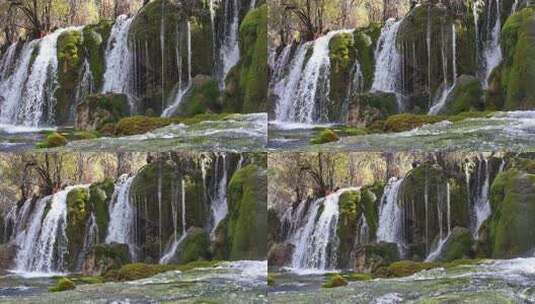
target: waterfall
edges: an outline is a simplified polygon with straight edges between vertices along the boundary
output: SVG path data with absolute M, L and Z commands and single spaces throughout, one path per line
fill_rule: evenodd
M 389 19 L 383 28 L 376 47 L 375 54 L 376 65 L 374 75 L 374 80 L 372 85 L 371 92 L 380 92 L 395 93 L 399 109 L 403 110 L 404 106 L 402 100 L 401 75 L 401 62 L 402 58 L 396 46 L 396 39 L 402 20 L 396 21 L 392 19 Z
M 187 27 L 186 35 L 187 55 L 188 64 L 187 68 L 188 76 L 186 86 L 183 85 L 182 80 L 182 60 L 180 48 L 180 44 L 176 46 L 178 72 L 179 78 L 178 86 L 176 90 L 176 94 L 173 101 L 171 105 L 164 109 L 161 116 L 164 117 L 169 117 L 175 114 L 183 100 L 186 94 L 190 89 L 192 85 L 192 64 L 191 57 L 192 59 L 191 42 L 191 25 L 189 21 L 186 23 Z M 178 31 L 177 37 L 179 33 Z
M 334 36 L 344 33 L 352 33 L 352 30 L 339 30 L 337 31 L 332 31 L 312 42 L 308 42 L 299 46 L 289 64 L 289 70 L 286 76 L 282 76 L 273 86 L 275 95 L 279 98 L 276 108 L 276 120 L 280 122 L 296 122 L 309 124 L 324 121 L 326 120 L 326 114 L 322 108 L 328 103 L 330 91 L 330 74 L 331 66 L 329 54 L 329 43 Z M 279 70 L 274 72 L 280 75 L 286 74 L 281 71 L 285 67 L 282 63 L 278 62 L 276 64 Z M 287 51 L 286 49 L 279 60 L 289 60 Z M 306 62 L 307 54 L 310 56 Z
M 473 231 L 475 240 L 479 238 L 479 230 L 482 223 L 489 217 L 491 213 L 491 209 L 489 199 L 490 170 L 489 169 L 488 159 L 483 157 L 483 162 L 479 161 L 478 168 L 478 173 L 477 177 L 479 182 L 484 173 L 484 179 L 483 184 L 478 188 L 479 192 L 475 198 L 474 203 L 475 225 L 475 230 Z
M 440 230 L 438 243 L 437 243 L 435 248 L 429 253 L 425 260 L 426 262 L 430 262 L 434 261 L 439 258 L 443 247 L 449 238 L 451 234 L 451 200 L 450 185 L 448 181 L 446 184 L 446 209 L 447 229 L 447 233 L 445 237 L 443 234 L 443 230 L 442 217 L 443 217 L 441 204 L 437 204 L 438 217 Z
M 494 25 L 492 29 L 487 28 L 487 32 L 491 32 L 490 41 L 486 41 L 482 54 L 483 55 L 484 65 L 483 81 L 482 83 L 484 88 L 487 88 L 489 79 L 492 72 L 501 62 L 503 57 L 501 48 L 500 44 L 501 24 L 501 9 L 500 0 L 494 0 L 496 7 L 496 20 Z M 489 2 L 487 14 L 487 19 L 491 14 L 491 10 L 492 6 Z M 487 22 L 487 25 L 490 26 L 490 22 Z
M 447 60 L 444 49 L 445 49 L 444 41 L 442 39 L 442 56 L 444 75 L 444 82 L 442 90 L 440 94 L 436 96 L 433 105 L 427 113 L 431 115 L 435 115 L 439 113 L 444 107 L 449 96 L 454 89 L 456 84 L 457 75 L 456 52 L 456 28 L 454 23 L 452 23 L 452 29 L 451 27 L 452 34 L 451 38 L 452 42 L 452 62 L 453 80 L 451 85 L 448 85 L 447 74 Z
M 224 82 L 227 75 L 231 68 L 235 66 L 238 62 L 240 57 L 239 42 L 238 36 L 239 34 L 239 9 L 238 0 L 224 0 L 223 33 L 223 39 L 221 47 L 219 51 L 222 64 L 222 76 L 219 81 L 220 89 L 224 88 L 225 83 Z
M 379 224 L 377 232 L 377 240 L 392 243 L 396 243 L 401 254 L 404 252 L 404 242 L 402 232 L 403 211 L 398 204 L 400 187 L 403 182 L 403 178 L 398 179 L 392 178 L 386 186 L 381 202 L 379 214 Z
M 66 188 L 52 195 L 40 199 L 37 203 L 36 209 L 33 213 L 28 226 L 17 238 L 17 244 L 19 248 L 16 257 L 16 271 L 45 272 L 60 272 L 64 271 L 64 257 L 67 252 L 67 239 L 65 230 L 67 222 L 67 195 L 72 189 L 87 186 L 74 186 Z M 47 208 L 48 212 L 44 214 Z
M 0 123 L 20 125 L 35 127 L 42 125 L 50 125 L 54 123 L 54 115 L 55 101 L 54 94 L 57 87 L 57 71 L 58 67 L 57 52 L 57 39 L 63 32 L 73 30 L 81 30 L 75 26 L 58 30 L 40 39 L 26 43 L 23 47 L 18 61 L 13 65 L 15 56 L 10 52 L 5 53 L 3 60 L 4 67 L 0 85 L 2 105 L 0 113 Z M 6 73 L 10 71 L 5 66 L 14 66 L 14 73 Z
M 355 190 L 355 188 L 349 188 L 345 189 L 341 189 L 325 197 L 314 200 L 302 220 L 304 225 L 295 230 L 290 239 L 294 242 L 295 248 L 292 259 L 292 267 L 296 269 L 318 270 L 322 271 L 335 269 L 337 262 L 337 256 L 338 238 L 336 233 L 339 214 L 339 201 L 340 195 L 347 191 Z M 301 215 L 298 211 L 296 215 Z
M 210 234 L 213 238 L 214 237 L 218 224 L 226 217 L 228 212 L 227 197 L 227 179 L 228 179 L 226 159 L 226 154 L 223 153 L 217 156 L 215 164 L 215 175 L 217 180 L 217 184 L 215 196 L 211 199 L 211 206 L 213 221 L 213 225 Z M 223 161 L 220 167 L 220 159 Z
M 86 225 L 86 230 L 84 234 L 85 238 L 84 239 L 83 247 L 81 253 L 78 258 L 77 269 L 80 269 L 83 264 L 84 260 L 86 256 L 89 252 L 96 244 L 100 243 L 98 226 L 96 220 L 95 214 L 93 212 L 90 216 L 88 221 Z
M 25 228 L 27 224 L 28 219 L 30 215 L 31 208 L 33 204 L 33 200 L 30 198 L 25 201 L 19 209 L 16 203 L 7 213 L 5 218 L 4 229 L 5 234 L 3 238 L 7 241 L 18 236 Z
M 6 78 L 11 74 L 11 70 L 16 60 L 15 56 L 18 45 L 18 43 L 12 43 L 8 48 L 2 57 L 0 61 L 0 81 L 2 81 Z
M 105 52 L 105 63 L 106 69 L 103 77 L 103 81 L 102 93 L 122 93 L 127 94 L 131 112 L 135 113 L 136 109 L 130 84 L 134 58 L 128 46 L 128 33 L 134 17 L 129 17 L 126 15 L 122 15 L 117 17 L 116 21 L 112 28 Z
M 107 236 L 105 242 L 110 243 L 114 242 L 128 245 L 131 256 L 134 258 L 135 254 L 134 233 L 133 229 L 135 212 L 132 203 L 130 190 L 135 177 L 135 176 L 128 177 L 126 174 L 120 177 L 116 185 L 112 198 L 112 202 L 109 208 L 110 219 Z
M 76 89 L 76 103 L 73 104 L 70 111 L 70 121 L 74 121 L 76 114 L 76 107 L 79 103 L 83 101 L 90 95 L 94 93 L 93 80 L 93 76 L 90 67 L 89 61 L 85 58 L 82 68 L 82 75 Z
M 175 255 L 176 251 L 187 236 L 186 210 L 186 198 L 185 185 L 185 181 L 182 177 L 181 184 L 181 214 L 182 228 L 181 237 L 178 239 L 176 235 L 176 226 L 175 229 L 175 238 L 173 242 L 168 251 L 164 254 L 160 260 L 160 264 L 168 264 Z

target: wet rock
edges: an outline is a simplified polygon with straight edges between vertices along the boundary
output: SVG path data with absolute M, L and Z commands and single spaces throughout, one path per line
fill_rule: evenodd
M 86 256 L 82 266 L 81 272 L 85 275 L 102 275 L 111 270 L 115 270 L 119 269 L 130 262 L 129 250 L 128 245 L 124 244 L 113 243 L 111 244 L 100 244 L 92 248 L 90 252 Z
M 279 267 L 288 266 L 291 262 L 295 247 L 293 244 L 287 243 L 280 243 L 272 246 L 268 254 L 268 263 L 270 267 Z
M 378 120 L 384 120 L 389 116 L 397 113 L 397 109 L 396 96 L 391 93 L 363 93 L 354 95 L 348 107 L 348 111 L 346 121 L 347 124 L 353 127 L 365 127 L 369 126 L 374 122 Z
M 15 246 L 8 244 L 3 244 L 5 245 L 0 245 L 0 269 L 3 269 L 1 270 L 12 268 L 16 253 L 16 249 Z M 0 274 L 1 273 L 3 272 L 0 270 Z
M 436 261 L 448 262 L 459 259 L 470 257 L 472 257 L 472 253 L 473 239 L 471 231 L 469 229 L 462 227 L 455 227 L 446 241 L 443 246 L 440 255 Z
M 390 243 L 383 242 L 379 243 L 358 246 L 355 250 L 355 256 L 354 271 L 364 273 L 372 273 L 381 267 L 385 267 L 396 261 L 400 259 L 397 245 L 394 243 Z
M 122 118 L 129 115 L 129 106 L 127 96 L 123 94 L 119 94 L 109 93 L 111 94 L 96 95 L 90 96 L 84 101 L 77 106 L 77 114 L 75 127 L 82 130 L 93 131 L 99 130 L 107 124 L 117 122 Z
M 483 96 L 483 91 L 480 80 L 470 75 L 460 75 L 457 79 L 454 87 L 447 98 L 445 107 L 438 114 L 453 115 L 463 112 L 474 111 L 480 111 L 484 109 Z

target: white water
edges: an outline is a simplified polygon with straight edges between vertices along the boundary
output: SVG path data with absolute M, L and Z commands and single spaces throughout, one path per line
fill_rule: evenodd
M 437 99 L 433 102 L 433 106 L 429 110 L 428 114 L 435 115 L 439 113 L 443 108 L 446 104 L 448 98 L 450 94 L 454 89 L 456 84 L 457 75 L 457 71 L 456 54 L 457 54 L 456 47 L 456 28 L 454 23 L 452 23 L 452 38 L 452 62 L 453 80 L 451 85 L 449 87 L 446 72 L 448 66 L 444 67 L 444 83 L 443 88 L 440 94 Z M 443 66 L 446 62 L 447 65 L 444 49 L 445 47 L 443 43 L 442 50 L 442 54 Z
M 440 228 L 439 240 L 433 251 L 428 254 L 425 261 L 429 262 L 434 261 L 439 258 L 443 247 L 446 243 L 451 234 L 451 200 L 450 185 L 448 181 L 446 184 L 446 212 L 447 228 L 447 232 L 446 236 L 443 235 L 442 220 L 443 215 L 442 212 L 441 205 L 437 204 L 438 215 Z
M 220 56 L 223 66 L 223 72 L 222 77 L 219 82 L 220 88 L 224 88 L 224 82 L 227 75 L 231 68 L 237 64 L 240 58 L 239 41 L 239 7 L 238 0 L 228 0 L 223 2 L 225 3 L 223 21 L 224 19 L 224 34 L 222 44 L 220 50 Z M 230 17 L 231 19 L 229 24 Z
M 490 176 L 488 160 L 487 158 L 483 158 L 482 161 L 480 159 L 478 170 L 478 180 L 482 175 L 484 171 L 485 177 L 483 184 L 480 188 L 480 191 L 475 199 L 474 204 L 474 212 L 476 221 L 475 225 L 475 229 L 473 232 L 475 240 L 479 238 L 479 230 L 482 223 L 490 216 L 491 212 L 489 197 L 489 192 Z
M 277 80 L 273 87 L 273 92 L 278 98 L 278 102 L 275 110 L 276 116 L 276 120 L 280 122 L 295 122 L 311 124 L 325 120 L 324 109 L 318 108 L 327 104 L 330 92 L 330 72 L 331 66 L 329 54 L 329 44 L 331 39 L 338 34 L 347 33 L 352 33 L 352 30 L 339 30 L 332 31 L 314 41 L 305 43 L 298 47 L 294 56 L 290 61 L 285 64 L 283 63 L 289 60 L 288 55 L 289 49 L 284 51 L 283 56 L 279 56 L 278 62 L 276 64 L 277 69 L 274 73 L 280 75 L 286 75 Z M 305 65 L 305 59 L 310 47 L 313 51 Z M 289 68 L 287 73 L 283 73 L 282 69 L 286 68 L 289 63 Z M 291 48 L 291 45 L 286 47 Z
M 392 243 L 396 243 L 401 254 L 403 250 L 404 243 L 402 235 L 402 210 L 398 203 L 399 199 L 398 198 L 400 187 L 403 182 L 403 178 L 398 179 L 392 178 L 386 187 L 382 198 L 381 199 L 381 204 L 379 212 L 379 224 L 377 232 L 377 240 Z
M 190 89 L 192 84 L 192 64 L 191 57 L 192 59 L 191 42 L 191 25 L 189 21 L 185 24 L 187 24 L 186 39 L 188 67 L 187 65 L 188 77 L 186 86 L 183 85 L 182 76 L 182 58 L 179 45 L 176 46 L 178 71 L 179 79 L 178 86 L 176 90 L 176 94 L 173 101 L 171 105 L 164 109 L 161 116 L 164 117 L 169 117 L 175 114 L 187 93 Z
M 28 227 L 21 235 L 17 236 L 17 243 L 19 247 L 16 258 L 16 270 L 26 272 L 55 272 L 64 270 L 64 256 L 67 252 L 66 244 L 67 240 L 65 232 L 67 216 L 67 205 L 66 203 L 67 195 L 72 189 L 86 186 L 76 186 L 72 187 L 68 187 L 63 190 L 39 200 L 37 204 L 37 209 L 33 214 Z M 42 218 L 47 204 L 50 203 L 50 208 L 44 219 Z
M 109 208 L 110 219 L 107 236 L 105 241 L 107 244 L 114 242 L 128 245 L 131 256 L 135 258 L 134 229 L 135 212 L 132 203 L 130 190 L 135 177 L 134 175 L 129 177 L 125 174 L 120 177 L 115 187 L 114 193 L 112 197 L 112 203 Z
M 339 201 L 340 195 L 347 191 L 359 190 L 355 188 L 341 189 L 325 197 L 314 200 L 307 213 L 304 225 L 298 228 L 291 239 L 295 246 L 295 248 L 292 259 L 292 268 L 298 270 L 320 271 L 335 270 L 337 261 L 337 252 L 338 238 L 336 232 L 339 214 Z M 319 214 L 321 207 L 323 207 L 321 214 Z
M 402 88 L 401 87 L 401 55 L 398 50 L 396 44 L 396 39 L 399 28 L 401 24 L 402 20 L 396 21 L 390 18 L 386 23 L 382 30 L 375 52 L 376 67 L 374 74 L 374 79 L 371 90 L 373 92 L 384 92 L 396 94 L 399 109 L 403 110 L 403 105 L 401 99 Z
M 128 44 L 128 33 L 134 17 L 129 17 L 126 15 L 122 15 L 117 18 L 115 23 L 113 26 L 109 37 L 105 54 L 105 63 L 106 69 L 103 78 L 104 81 L 102 91 L 104 93 L 122 93 L 127 95 L 131 95 L 130 81 L 133 67 L 133 58 L 132 53 L 129 49 Z M 135 104 L 128 97 L 131 112 L 135 112 Z
M 226 217 L 228 213 L 227 194 L 227 182 L 228 178 L 227 169 L 226 156 L 225 152 L 220 154 L 216 154 L 215 170 L 216 174 L 215 175 L 218 180 L 217 185 L 215 197 L 213 197 L 211 202 L 211 206 L 213 221 L 213 225 L 210 234 L 213 238 L 214 237 L 218 224 Z M 222 160 L 222 163 L 220 167 L 220 160 Z
M 162 256 L 160 260 L 160 264 L 168 264 L 175 255 L 176 251 L 187 236 L 186 210 L 186 202 L 185 181 L 182 177 L 181 184 L 181 216 L 182 228 L 181 237 L 177 239 L 176 230 L 175 226 L 175 239 L 171 245 L 168 251 Z
M 497 8 L 496 16 L 496 20 L 494 26 L 491 31 L 491 40 L 487 41 L 482 53 L 484 62 L 484 78 L 482 83 L 484 88 L 487 88 L 489 79 L 492 72 L 501 62 L 503 57 L 501 48 L 500 44 L 501 24 L 501 7 L 500 0 L 494 0 Z M 487 16 L 490 15 L 492 5 L 488 4 Z

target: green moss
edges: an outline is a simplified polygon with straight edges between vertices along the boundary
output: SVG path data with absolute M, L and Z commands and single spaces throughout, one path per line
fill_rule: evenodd
M 268 277 L 267 280 L 268 286 L 274 286 L 275 284 L 275 275 L 272 273 L 268 273 Z
M 338 135 L 331 129 L 324 129 L 322 130 L 313 137 L 310 142 L 312 144 L 322 144 L 330 142 L 338 141 L 339 139 Z
M 364 80 L 364 91 L 368 91 L 371 87 L 373 83 L 374 74 L 375 68 L 375 54 L 376 44 L 381 32 L 381 26 L 378 24 L 372 24 L 368 27 L 363 29 L 359 29 L 354 31 L 354 44 L 357 51 L 357 58 L 360 64 Z
M 470 255 L 471 250 L 473 243 L 472 233 L 468 229 L 459 227 L 455 227 L 452 231 L 445 244 L 442 251 L 439 261 L 452 261 L 460 259 Z
M 354 45 L 353 35 L 350 33 L 343 33 L 333 36 L 329 43 L 329 55 L 331 63 L 330 84 L 330 95 L 328 108 L 329 110 L 329 120 L 339 120 L 339 115 L 337 114 L 341 112 L 344 100 L 346 99 L 348 82 L 351 81 L 352 68 L 355 61 L 356 53 Z
M 361 205 L 362 211 L 366 219 L 368 226 L 370 235 L 375 235 L 378 228 L 379 222 L 379 213 L 378 200 L 382 197 L 385 185 L 385 182 L 376 182 L 373 184 L 368 186 L 364 186 L 361 191 Z
M 91 207 L 94 211 L 97 225 L 101 240 L 105 239 L 108 230 L 109 216 L 109 204 L 114 191 L 114 183 L 112 179 L 107 179 L 99 183 L 92 184 L 89 188 L 89 203 Z
M 67 278 L 61 278 L 57 281 L 56 285 L 50 288 L 49 289 L 50 292 L 58 292 L 75 289 L 76 287 L 75 283 L 71 280 Z
M 461 76 L 457 81 L 456 85 L 452 93 L 448 99 L 447 107 L 440 114 L 453 115 L 465 112 L 483 110 L 483 90 L 480 81 L 476 78 Z
M 530 251 L 535 240 L 535 230 L 531 229 L 531 225 L 535 219 L 535 175 L 527 173 L 515 168 L 512 168 L 498 175 L 495 179 L 491 187 L 490 201 L 493 212 L 489 222 L 490 231 L 491 252 L 493 258 L 511 258 L 523 255 Z
M 69 241 L 68 244 L 68 255 L 69 269 L 74 270 L 80 250 L 83 248 L 85 238 L 86 224 L 89 216 L 91 212 L 89 204 L 89 191 L 85 188 L 73 188 L 67 195 L 67 221 L 66 234 Z
M 384 125 L 384 130 L 387 132 L 401 132 L 411 130 L 415 128 L 420 127 L 426 124 L 431 124 L 446 120 L 446 118 L 441 116 L 419 115 L 415 114 L 403 113 L 404 114 L 399 114 L 388 117 Z
M 204 260 L 209 258 L 209 251 L 210 243 L 208 235 L 200 228 L 196 229 L 190 228 L 190 229 L 186 238 L 182 243 L 182 247 L 178 255 L 180 263 L 187 263 L 199 260 Z
M 209 79 L 200 85 L 195 85 L 189 94 L 189 96 L 182 102 L 182 106 L 179 110 L 179 115 L 188 117 L 208 112 L 217 113 L 221 112 L 222 108 L 219 102 L 220 93 L 217 81 L 213 79 Z
M 437 267 L 434 263 L 423 262 L 405 261 L 399 261 L 395 262 L 388 266 L 388 270 L 391 276 L 396 277 L 405 277 L 424 270 L 428 270 Z
M 122 267 L 117 271 L 113 271 L 106 275 L 108 280 L 123 281 L 128 281 L 137 280 L 154 276 L 154 275 L 165 272 L 178 270 L 184 272 L 193 270 L 199 268 L 208 268 L 215 267 L 221 263 L 218 261 L 198 261 L 183 265 L 171 265 L 149 264 L 137 263 L 133 264 L 129 264 Z
M 339 217 L 336 232 L 339 240 L 338 257 L 338 268 L 342 269 L 349 267 L 350 254 L 354 244 L 356 227 L 357 222 L 359 215 L 359 205 L 361 198 L 361 193 L 358 191 L 346 191 L 340 195 L 338 203 L 339 207 Z
M 345 286 L 348 284 L 346 279 L 340 275 L 338 274 L 334 274 L 333 276 L 332 274 L 322 286 L 324 288 L 333 288 L 338 287 Z
M 67 144 L 67 138 L 61 134 L 55 132 L 50 134 L 46 137 L 44 141 L 38 142 L 36 145 L 37 148 L 51 148 L 63 146 Z
M 348 106 L 348 112 L 346 118 L 346 123 L 351 126 L 356 127 L 368 127 L 378 120 L 384 120 L 389 116 L 399 113 L 395 94 L 375 92 L 373 93 L 362 93 L 353 95 Z
M 95 86 L 95 91 L 100 91 L 103 84 L 103 77 L 106 68 L 105 63 L 105 52 L 108 40 L 111 32 L 112 24 L 110 21 L 102 21 L 98 24 L 85 26 L 83 30 L 83 48 L 90 67 L 94 88 Z
M 240 169 L 234 173 L 229 183 L 228 188 L 229 220 L 228 225 L 227 238 L 229 242 L 230 254 L 229 256 L 231 260 L 246 259 L 265 259 L 267 251 L 267 195 L 266 191 L 267 183 L 267 178 L 264 170 L 256 165 L 252 164 Z
M 506 92 L 505 109 L 510 110 L 520 109 L 525 110 L 535 108 L 535 87 L 530 80 L 535 77 L 535 20 L 533 17 L 535 14 L 535 7 L 529 7 L 515 13 L 509 17 L 503 27 L 501 36 L 504 53 L 504 60 L 501 69 L 501 80 L 503 92 Z
M 69 114 L 72 107 L 72 101 L 75 99 L 76 89 L 79 80 L 80 70 L 84 55 L 82 43 L 82 35 L 80 31 L 76 30 L 64 31 L 58 38 L 57 45 L 58 71 L 58 82 L 59 86 L 55 93 L 56 102 L 55 113 L 55 117 L 56 124 L 66 123 L 69 119 Z
M 368 281 L 373 279 L 373 278 L 372 274 L 366 273 L 347 273 L 342 275 L 344 279 L 345 279 L 348 281 Z

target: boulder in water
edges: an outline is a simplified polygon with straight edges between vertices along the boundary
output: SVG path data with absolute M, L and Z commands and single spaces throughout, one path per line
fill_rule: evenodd
M 170 260 L 173 262 L 179 264 L 184 264 L 200 260 L 206 260 L 210 258 L 209 246 L 210 247 L 208 234 L 202 228 L 196 227 L 192 227 L 188 229 L 186 238 L 183 241 L 177 251 L 175 257 Z
M 396 100 L 396 96 L 392 93 L 386 93 L 378 92 L 376 93 L 365 93 L 353 95 L 348 106 L 348 111 L 346 120 L 346 124 L 353 127 L 369 127 L 373 122 L 386 119 L 388 116 L 396 114 L 398 112 Z
M 380 242 L 378 243 L 363 245 L 357 247 L 354 254 L 355 258 L 354 267 L 354 271 L 364 273 L 373 273 L 381 267 L 385 267 L 394 262 L 399 261 L 400 258 L 397 244 L 393 243 Z
M 76 128 L 81 130 L 94 131 L 99 130 L 109 123 L 115 123 L 129 114 L 129 105 L 127 95 L 111 93 L 110 94 L 94 95 L 90 96 L 84 101 L 77 106 L 76 124 Z
M 470 257 L 472 257 L 472 253 L 473 239 L 471 231 L 469 229 L 462 227 L 455 227 L 443 245 L 440 254 L 437 259 L 437 261 L 445 262 L 449 262 L 455 260 Z
M 451 115 L 455 115 L 463 112 L 484 110 L 483 91 L 480 81 L 475 77 L 467 75 L 460 75 L 457 79 L 454 87 L 447 98 L 445 105 L 439 112 L 439 114 Z
M 293 244 L 287 243 L 280 243 L 278 244 L 274 244 L 270 249 L 268 255 L 268 265 L 271 267 L 281 267 L 289 265 L 291 262 L 293 254 L 295 247 Z
M 99 244 L 92 248 L 83 261 L 81 272 L 85 275 L 102 275 L 111 270 L 116 270 L 131 262 L 130 258 L 128 245 L 124 244 L 113 243 L 111 244 Z

